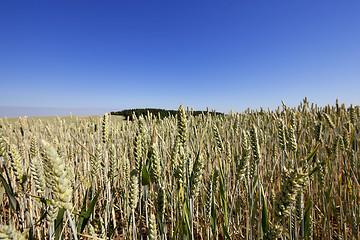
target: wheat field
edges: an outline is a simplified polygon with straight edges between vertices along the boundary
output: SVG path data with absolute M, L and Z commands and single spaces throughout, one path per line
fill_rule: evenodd
M 160 119 L 150 114 L 130 120 L 115 121 L 113 116 L 105 115 L 90 119 L 86 118 L 56 119 L 52 121 L 22 118 L 12 121 L 0 118 L 0 155 L 1 159 L 0 208 L 0 239 L 202 239 L 359 239 L 359 198 L 360 186 L 358 181 L 360 172 L 359 152 L 360 110 L 358 106 L 339 105 L 320 107 L 309 103 L 306 98 L 296 107 L 290 108 L 284 104 L 273 111 L 264 109 L 217 115 L 212 110 L 195 117 L 190 110 L 179 107 L 177 116 Z

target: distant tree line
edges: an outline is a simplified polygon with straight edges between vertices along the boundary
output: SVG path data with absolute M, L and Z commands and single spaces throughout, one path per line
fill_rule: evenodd
M 145 117 L 146 116 L 150 114 L 154 117 L 156 117 L 162 119 L 166 117 L 173 116 L 175 117 L 178 113 L 178 110 L 170 110 L 151 108 L 143 108 L 139 109 L 127 109 L 120 111 L 112 112 L 109 114 L 114 115 L 118 115 L 123 116 L 131 121 L 132 121 L 135 115 L 137 119 L 141 116 Z M 193 116 L 197 116 L 203 114 L 207 114 L 207 111 L 196 111 L 190 110 Z M 224 114 L 223 113 L 212 111 L 211 114 L 220 115 Z

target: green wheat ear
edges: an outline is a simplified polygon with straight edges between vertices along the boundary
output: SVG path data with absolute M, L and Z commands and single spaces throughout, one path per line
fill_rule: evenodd
M 190 189 L 190 193 L 192 198 L 195 199 L 199 191 L 200 185 L 202 178 L 203 171 L 204 165 L 202 160 L 202 156 L 201 153 L 197 159 L 196 159 L 194 164 L 193 166 L 193 170 L 191 174 L 190 181 L 191 184 Z
M 184 184 L 186 179 L 186 168 L 185 170 L 186 162 L 186 158 L 184 149 L 182 145 L 180 145 L 179 148 L 179 160 L 177 166 L 175 175 L 177 178 L 180 185 Z
M 38 152 L 37 147 L 38 146 L 37 141 L 35 137 L 33 137 L 30 144 L 30 154 L 31 158 L 38 156 Z
M 114 144 L 112 144 L 109 150 L 109 179 L 113 180 L 117 175 L 118 173 L 116 158 L 116 149 Z
M 53 196 L 59 208 L 71 209 L 72 205 L 71 203 L 72 195 L 72 189 L 70 177 L 68 173 L 67 167 L 64 160 L 60 158 L 56 151 L 48 142 L 42 141 L 42 142 L 46 156 L 45 161 L 47 161 L 49 168 L 50 174 L 47 175 L 47 177 L 51 178 L 51 183 L 53 184 L 52 188 Z
M 103 160 L 103 148 L 101 144 L 98 144 L 96 148 L 95 156 L 91 156 L 90 158 L 91 168 L 91 175 L 93 179 L 99 174 L 101 164 Z
M 355 124 L 356 120 L 356 116 L 355 109 L 351 103 L 349 110 L 350 114 L 350 120 L 352 124 Z
M 150 214 L 149 223 L 149 240 L 157 240 L 158 238 L 157 234 L 156 219 L 154 214 L 152 213 Z
M 263 240 L 275 240 L 280 238 L 281 237 L 282 229 L 281 231 L 281 227 L 280 225 L 276 225 L 272 227 L 264 234 Z
M 52 224 L 55 220 L 57 216 L 59 209 L 58 205 L 56 201 L 57 200 L 51 199 L 50 200 L 50 201 L 48 205 L 46 217 L 48 224 Z
M 322 132 L 323 134 L 323 124 L 321 121 L 319 124 L 315 126 L 315 137 L 316 141 L 321 142 L 323 141 Z
M 129 182 L 130 178 L 130 171 L 131 173 L 130 169 L 131 171 L 130 166 L 130 162 L 128 158 L 124 156 L 123 159 L 123 163 L 122 167 L 124 179 L 126 183 Z
M 285 125 L 282 119 L 279 119 L 278 124 L 279 141 L 279 144 L 282 150 L 285 150 L 286 148 L 287 141 L 286 140 L 286 132 Z
M 134 153 L 135 165 L 135 169 L 140 172 L 141 171 L 142 163 L 143 155 L 142 157 L 143 152 L 142 145 L 143 147 L 142 140 L 142 139 L 140 131 L 138 131 L 135 136 L 134 141 Z
M 174 145 L 172 151 L 171 158 L 171 162 L 173 169 L 175 169 L 176 170 L 178 162 L 176 161 L 178 161 L 179 153 L 179 137 L 176 137 L 174 143 Z
M 30 164 L 30 168 L 33 181 L 34 181 L 37 192 L 37 193 L 41 195 L 45 193 L 46 184 L 45 179 L 44 169 L 43 168 L 42 163 L 37 157 L 33 157 L 31 162 Z
M 160 176 L 161 172 L 160 160 L 158 154 L 157 146 L 157 142 L 155 140 L 151 147 L 150 154 L 150 173 L 151 181 L 154 183 L 159 183 Z
M 213 187 L 212 174 L 211 174 L 207 182 L 206 192 L 205 207 L 206 215 L 210 220 L 211 212 L 211 204 L 213 192 Z
M 256 163 L 257 164 L 259 163 L 261 156 L 259 142 L 258 138 L 258 134 L 257 129 L 255 125 L 254 124 L 251 130 L 250 129 L 250 133 L 251 139 L 250 137 L 251 146 L 253 153 L 253 159 Z
M 10 145 L 10 150 L 9 155 L 11 162 L 12 168 L 14 172 L 14 174 L 16 178 L 15 180 L 20 184 L 21 184 L 24 182 L 24 178 L 25 174 L 23 169 L 23 161 L 20 155 L 16 146 L 14 145 Z
M 242 152 L 242 156 L 237 166 L 237 179 L 241 181 L 242 180 L 245 178 L 248 165 L 250 158 L 251 152 L 251 148 L 249 144 L 249 136 L 247 132 L 243 130 L 242 135 L 242 141 L 241 146 Z
M 324 117 L 328 123 L 331 129 L 335 129 L 335 125 L 332 120 L 330 116 L 326 113 L 324 113 Z
M 288 137 L 289 146 L 290 150 L 295 153 L 297 149 L 297 144 L 295 135 L 295 131 L 292 125 L 290 125 L 289 130 L 289 139 Z
M 182 145 L 185 146 L 187 136 L 186 129 L 186 115 L 183 107 L 181 104 L 178 110 L 178 131 L 179 139 Z
M 219 156 L 221 156 L 223 152 L 224 148 L 222 140 L 220 136 L 219 131 L 216 125 L 213 126 L 214 135 L 216 140 Z
M 0 224 L 0 239 L 19 240 L 24 240 L 26 239 L 25 236 L 27 232 L 21 233 L 16 230 L 10 226 Z
M 104 113 L 102 124 L 102 139 L 103 143 L 104 143 L 108 142 L 109 134 L 109 117 L 107 113 L 105 115 Z
M 165 214 L 166 204 L 166 197 L 164 187 L 163 187 L 160 185 L 157 195 L 156 204 L 157 205 L 157 209 L 158 213 L 162 214 L 163 215 Z
M 138 202 L 139 193 L 138 182 L 138 173 L 136 169 L 133 169 L 130 174 L 130 184 L 129 201 L 129 206 L 132 212 L 134 212 Z
M 6 150 L 6 145 L 2 135 L 2 131 L 0 128 L 0 157 L 1 157 L 5 156 Z
M 299 191 L 305 182 L 306 178 L 306 174 L 302 172 L 303 171 L 299 168 L 294 170 L 290 172 L 288 170 L 284 169 L 284 175 L 282 181 L 281 189 L 277 199 L 276 198 L 275 207 L 275 218 L 278 220 L 289 215 L 289 211 L 290 209 L 294 204 L 296 200 L 296 197 Z
M 249 177 L 252 179 L 254 176 L 256 169 L 259 164 L 261 156 L 259 143 L 257 130 L 256 126 L 253 125 L 252 129 L 250 131 L 250 139 L 251 147 L 253 155 L 253 158 L 250 166 Z

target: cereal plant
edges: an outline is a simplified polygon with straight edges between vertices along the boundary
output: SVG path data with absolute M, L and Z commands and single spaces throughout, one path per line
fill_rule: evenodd
M 320 107 L 309 103 L 306 98 L 296 107 L 291 108 L 283 104 L 275 110 L 247 110 L 241 113 L 219 114 L 212 110 L 195 116 L 193 111 L 180 106 L 175 117 L 171 115 L 161 118 L 150 113 L 138 117 L 134 115 L 131 120 L 115 121 L 107 113 L 96 120 L 72 117 L 68 121 L 58 118 L 52 122 L 44 122 L 30 118 L 21 118 L 14 122 L 0 118 L 0 178 L 0 239 L 190 239 L 359 239 L 360 206 L 359 163 L 360 107 L 340 105 Z

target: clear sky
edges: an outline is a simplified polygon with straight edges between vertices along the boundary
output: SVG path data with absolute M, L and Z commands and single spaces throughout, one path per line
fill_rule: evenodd
M 281 105 L 281 99 L 289 106 L 296 106 L 307 95 L 308 100 L 321 106 L 335 103 L 336 98 L 347 105 L 360 103 L 360 0 L 225 0 L 125 0 L 94 1 L 90 0 L 0 0 L 0 107 L 14 107 L 19 110 L 28 107 L 37 108 L 92 109 L 96 112 L 106 109 L 120 110 L 128 108 L 149 107 L 177 109 L 180 104 L 201 110 L 207 107 L 226 112 L 230 110 L 241 112 L 247 108 L 274 108 Z

